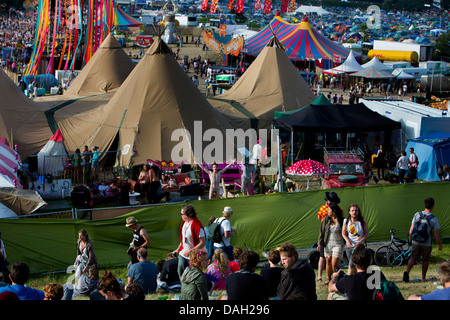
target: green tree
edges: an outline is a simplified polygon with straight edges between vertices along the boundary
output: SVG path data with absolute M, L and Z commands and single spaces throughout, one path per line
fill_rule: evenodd
M 450 57 L 450 34 L 448 33 L 444 33 L 446 34 L 442 34 L 437 38 L 436 42 L 434 55 L 437 57 Z

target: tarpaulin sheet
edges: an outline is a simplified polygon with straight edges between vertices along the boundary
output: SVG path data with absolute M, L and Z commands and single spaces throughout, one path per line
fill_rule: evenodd
M 132 233 L 125 225 L 126 216 L 135 216 L 141 226 L 146 228 L 151 240 L 149 248 L 149 259 L 153 261 L 165 258 L 166 254 L 176 249 L 179 243 L 180 211 L 183 204 L 177 203 L 147 208 L 116 218 L 96 221 L 48 219 L 16 219 L 0 220 L 0 227 L 9 262 L 24 261 L 29 264 L 32 272 L 64 270 L 75 261 L 77 232 L 81 229 L 86 229 L 93 243 L 100 267 L 125 266 L 129 261 L 126 251 L 132 239 Z M 211 215 L 219 217 L 224 207 L 232 206 L 234 213 L 230 221 L 236 232 L 231 241 L 232 246 L 248 247 L 258 252 L 276 247 L 287 241 L 291 242 L 298 248 L 309 247 L 317 241 L 320 223 L 317 218 L 317 212 L 324 203 L 325 190 L 289 193 L 277 193 L 224 199 L 192 201 L 201 222 L 206 225 Z M 345 188 L 335 190 L 341 199 L 340 205 L 343 209 L 346 218 L 349 204 L 355 203 L 359 205 L 369 227 L 369 242 L 388 241 L 390 237 L 389 228 L 399 229 L 398 237 L 405 239 L 410 227 L 413 215 L 424 208 L 424 199 L 431 196 L 437 201 L 433 213 L 439 220 L 441 237 L 450 237 L 450 199 L 448 195 L 450 191 L 450 183 L 434 182 L 426 183 Z

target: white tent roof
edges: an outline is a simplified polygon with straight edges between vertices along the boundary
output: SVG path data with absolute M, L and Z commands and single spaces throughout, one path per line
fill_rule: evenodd
M 341 65 L 331 69 L 332 70 L 338 72 L 352 73 L 364 70 L 364 68 L 359 64 L 354 56 L 353 52 L 351 49 L 350 52 L 346 60 Z
M 391 73 L 398 79 L 413 79 L 416 78 L 412 75 L 406 72 L 401 68 L 397 68 Z
M 323 15 L 330 14 L 332 13 L 326 10 L 321 7 L 317 6 L 311 6 L 301 5 L 296 9 L 295 13 L 301 13 L 305 14 L 310 13 L 315 13 L 319 15 Z
M 373 67 L 376 69 L 381 70 L 392 71 L 392 68 L 382 63 L 377 57 L 373 57 L 370 61 L 362 65 L 361 66 L 365 69 Z
M 1 203 L 0 204 L 0 219 L 11 218 L 17 218 L 17 214 L 6 206 Z

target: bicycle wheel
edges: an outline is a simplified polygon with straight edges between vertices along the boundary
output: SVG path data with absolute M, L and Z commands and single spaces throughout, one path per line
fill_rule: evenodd
M 389 266 L 388 261 L 387 263 L 387 258 L 392 249 L 390 246 L 380 246 L 375 252 L 374 256 L 374 260 L 377 265 L 381 267 L 385 267 Z
M 389 266 L 394 267 L 398 267 L 402 265 L 404 259 L 403 254 L 403 252 L 397 251 L 393 251 L 389 253 L 387 260 Z

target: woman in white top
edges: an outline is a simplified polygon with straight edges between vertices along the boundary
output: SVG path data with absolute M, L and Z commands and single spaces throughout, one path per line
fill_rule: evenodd
M 356 268 L 351 258 L 353 250 L 358 244 L 364 244 L 369 234 L 368 226 L 366 221 L 363 217 L 360 209 L 357 204 L 351 204 L 349 207 L 349 213 L 348 218 L 344 219 L 342 231 L 342 235 L 346 243 L 346 252 L 349 259 L 349 266 L 348 271 L 349 275 L 357 273 Z
M 404 183 L 404 178 L 406 174 L 408 169 L 409 159 L 406 155 L 406 153 L 405 151 L 401 151 L 401 156 L 398 160 L 397 162 L 397 166 L 399 171 L 399 183 Z

